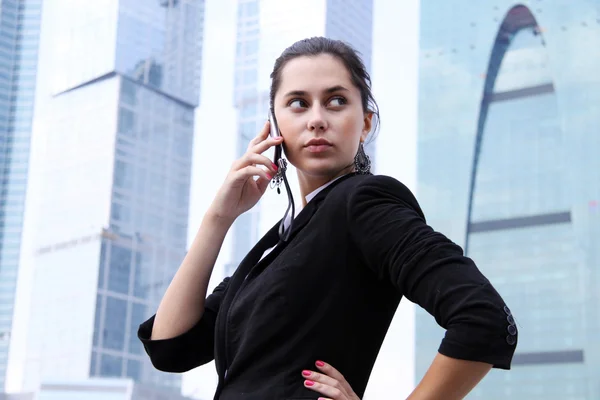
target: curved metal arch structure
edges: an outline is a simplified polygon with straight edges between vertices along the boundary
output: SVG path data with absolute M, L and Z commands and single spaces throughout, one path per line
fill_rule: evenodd
M 495 100 L 499 97 L 499 94 L 494 92 L 496 82 L 504 57 L 511 45 L 513 39 L 520 30 L 529 28 L 534 30 L 537 34 L 541 35 L 541 30 L 535 18 L 527 6 L 521 5 L 516 5 L 508 11 L 500 27 L 495 39 L 487 69 L 485 82 L 480 107 L 475 143 L 471 173 L 467 217 L 467 222 L 465 238 L 465 254 L 468 254 L 469 242 L 469 238 L 471 231 L 471 222 L 477 173 L 479 164 L 479 159 L 484 135 L 484 131 L 490 105 Z M 524 91 L 528 91 L 525 87 Z

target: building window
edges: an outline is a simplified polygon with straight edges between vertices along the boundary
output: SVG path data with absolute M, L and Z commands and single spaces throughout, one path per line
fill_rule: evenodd
M 127 304 L 125 300 L 118 299 L 108 296 L 106 297 L 106 311 L 104 317 L 103 347 L 108 349 L 121 351 L 124 350 L 125 338 Z
M 129 290 L 129 286 L 132 254 L 131 250 L 119 246 L 113 245 L 111 250 L 108 279 L 108 290 L 123 294 L 128 294 Z
M 113 356 L 105 354 L 101 354 L 100 372 L 100 376 L 105 377 L 120 377 L 122 374 L 122 357 Z

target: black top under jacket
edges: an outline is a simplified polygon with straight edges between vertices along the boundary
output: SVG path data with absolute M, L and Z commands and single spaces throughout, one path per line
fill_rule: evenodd
M 375 361 L 393 316 L 402 296 L 424 308 L 446 331 L 438 352 L 449 357 L 490 363 L 496 368 L 509 369 L 517 341 L 517 333 L 511 312 L 492 285 L 460 247 L 427 225 L 419 205 L 410 190 L 395 179 L 386 176 L 349 174 L 337 180 L 317 194 L 295 218 L 290 240 L 285 243 L 279 242 L 278 223 L 262 238 L 243 260 L 234 274 L 220 283 L 206 299 L 204 314 L 194 327 L 177 337 L 161 340 L 150 340 L 154 317 L 141 324 L 138 334 L 155 368 L 169 372 L 183 372 L 215 360 L 219 381 L 215 399 L 224 400 L 317 399 L 319 394 L 303 387 L 302 369 L 314 369 L 315 360 L 327 361 L 341 372 L 359 397 L 363 396 Z M 276 245 L 274 249 L 261 260 L 264 251 Z

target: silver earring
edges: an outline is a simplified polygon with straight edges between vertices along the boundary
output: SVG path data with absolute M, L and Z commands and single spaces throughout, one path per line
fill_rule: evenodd
M 369 156 L 365 152 L 364 147 L 362 142 L 360 142 L 358 150 L 355 156 L 354 161 L 355 170 L 357 173 L 362 175 L 370 173 L 371 163 Z

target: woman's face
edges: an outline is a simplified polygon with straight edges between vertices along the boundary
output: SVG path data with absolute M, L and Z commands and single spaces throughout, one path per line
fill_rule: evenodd
M 372 115 L 364 113 L 359 89 L 352 83 L 350 74 L 342 62 L 333 56 L 325 54 L 312 57 L 299 57 L 288 61 L 282 69 L 280 86 L 275 95 L 274 104 L 275 115 L 284 140 L 285 152 L 288 159 L 302 174 L 318 177 L 333 177 L 352 171 L 354 158 L 360 142 L 364 140 L 370 131 Z

